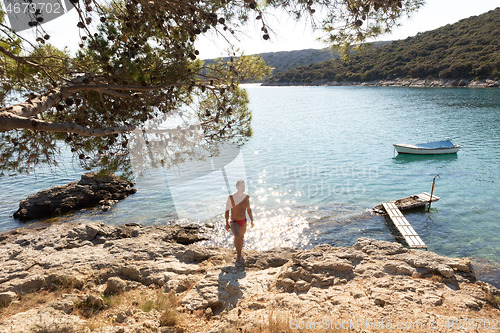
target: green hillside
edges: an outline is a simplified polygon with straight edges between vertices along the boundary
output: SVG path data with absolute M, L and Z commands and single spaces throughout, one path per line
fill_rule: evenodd
M 270 52 L 268 53 L 254 54 L 255 57 L 260 55 L 267 65 L 273 68 L 273 74 L 289 70 L 299 66 L 304 66 L 329 60 L 340 58 L 339 53 L 337 53 L 328 48 L 322 49 L 308 49 L 289 51 Z M 207 59 L 203 62 L 210 63 L 216 59 Z M 228 61 L 231 57 L 223 57 L 223 61 Z
M 299 66 L 306 66 L 312 64 L 326 61 L 339 58 L 339 54 L 334 52 L 328 48 L 322 49 L 308 49 L 292 51 L 273 52 L 260 54 L 260 55 L 267 65 L 274 68 L 273 73 L 274 74 L 292 69 Z
M 336 52 L 329 48 L 325 48 L 321 49 L 308 49 L 288 51 L 270 52 L 268 53 L 254 54 L 254 56 L 260 55 L 267 65 L 273 68 L 272 74 L 276 74 L 282 72 L 290 70 L 296 67 L 309 65 L 340 58 L 340 53 Z M 373 48 L 388 44 L 390 41 L 383 41 L 372 43 L 367 47 Z M 215 59 L 208 59 L 203 61 L 210 64 Z M 230 57 L 224 57 L 223 60 L 227 61 Z
M 362 82 L 380 80 L 389 80 L 397 78 L 436 79 L 487 79 L 500 80 L 500 7 L 479 16 L 474 16 L 440 28 L 382 46 L 352 56 L 347 60 L 339 59 L 298 67 L 288 71 L 274 74 L 265 84 L 318 84 L 337 81 Z

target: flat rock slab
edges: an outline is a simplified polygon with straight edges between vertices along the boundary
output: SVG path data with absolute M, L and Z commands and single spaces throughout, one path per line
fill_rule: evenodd
M 135 184 L 132 182 L 122 179 L 115 175 L 110 175 L 102 176 L 96 173 L 86 173 L 81 176 L 81 180 L 77 182 L 72 182 L 62 186 L 56 186 L 46 190 L 41 191 L 28 197 L 20 202 L 19 209 L 14 213 L 13 217 L 22 221 L 27 221 L 42 218 L 57 216 L 73 211 L 81 209 L 94 207 L 100 204 L 109 209 L 110 205 L 125 198 L 131 194 L 135 193 L 138 189 L 132 188 Z

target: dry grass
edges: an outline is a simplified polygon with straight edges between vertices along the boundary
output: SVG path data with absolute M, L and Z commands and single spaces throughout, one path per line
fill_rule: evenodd
M 0 307 L 0 320 L 2 320 L 13 315 L 56 301 L 63 294 L 68 294 L 78 292 L 83 286 L 83 282 L 75 277 L 61 276 L 55 274 L 49 276 L 46 280 L 43 289 L 21 295 L 18 302 L 12 302 L 8 307 Z
M 494 308 L 499 309 L 500 309 L 500 295 L 488 295 L 487 298 L 488 303 L 494 307 Z
M 76 289 L 81 290 L 84 285 L 83 281 L 74 276 L 70 276 L 54 274 L 50 274 L 46 279 L 44 289 L 53 291 L 58 290 L 72 290 Z
M 169 326 L 171 327 L 180 324 L 180 318 L 176 308 L 177 308 L 177 302 L 178 302 L 176 294 L 171 292 L 161 297 L 162 301 L 161 313 L 160 320 L 160 326 Z
M 156 289 L 144 288 L 139 290 L 132 290 L 112 295 L 108 297 L 102 296 L 108 307 L 89 319 L 86 326 L 92 331 L 98 328 L 115 325 L 113 314 L 125 309 L 135 308 L 145 312 L 150 312 L 155 309 L 159 314 L 160 326 L 174 327 L 178 333 L 183 331 L 181 324 L 184 322 L 182 315 L 177 312 L 177 306 L 178 300 L 174 292 L 165 294 L 162 289 Z
M 85 326 L 91 330 L 89 331 L 93 331 L 97 329 L 109 326 L 112 326 L 113 324 L 112 320 L 108 319 L 101 318 L 101 316 L 97 316 L 95 317 L 89 318 Z
M 137 291 L 130 291 L 114 294 L 109 296 L 105 295 L 104 294 L 103 299 L 110 309 L 111 308 L 116 308 L 122 305 L 129 305 L 135 302 L 137 302 L 137 294 L 136 296 Z
M 87 297 L 84 297 L 78 301 L 74 305 L 74 312 L 78 312 L 78 314 L 86 318 L 94 317 L 98 313 L 107 309 L 109 305 L 104 298 L 102 294 L 98 295 L 87 295 Z
M 289 314 L 281 312 L 276 312 L 275 310 L 271 310 L 268 315 L 267 320 L 263 326 L 259 328 L 259 332 L 266 333 L 290 333 L 295 331 L 290 328 L 290 318 Z
M 154 309 L 160 313 L 160 326 L 167 326 L 172 327 L 180 324 L 180 319 L 179 315 L 177 311 L 177 306 L 178 300 L 176 294 L 172 291 L 166 294 L 161 289 L 157 289 L 151 294 L 142 296 L 142 300 L 138 303 L 138 308 L 145 312 L 148 312 Z
M 435 274 L 433 275 L 428 279 L 432 281 L 432 282 L 445 284 L 446 280 L 442 275 L 439 274 Z
M 21 295 L 19 301 L 11 303 L 8 307 L 0 308 L 0 321 L 18 313 L 24 312 L 29 310 L 49 303 L 57 300 L 61 296 L 63 292 L 59 290 L 57 291 L 48 291 L 44 290 L 39 292 Z
M 77 328 L 73 325 L 68 323 L 61 323 L 54 321 L 43 321 L 36 324 L 31 328 L 30 332 L 35 333 L 82 333 L 86 331 L 82 328 Z
M 303 333 L 307 332 L 322 333 L 340 332 L 341 331 L 328 327 L 328 328 L 317 326 L 311 329 L 303 328 L 298 328 L 298 322 L 293 322 L 293 317 L 288 313 L 271 309 L 268 313 L 265 321 L 261 323 L 252 323 L 252 325 L 248 325 L 248 322 L 237 323 L 234 327 L 227 328 L 222 331 L 224 333 L 238 333 L 242 332 L 247 333 Z M 307 323 L 320 323 L 323 318 L 307 319 Z

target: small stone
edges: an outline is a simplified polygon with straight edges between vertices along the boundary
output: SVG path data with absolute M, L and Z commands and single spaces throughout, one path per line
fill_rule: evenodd
M 358 290 L 351 290 L 350 292 L 351 296 L 355 299 L 361 298 L 361 297 L 365 296 L 365 294 Z
M 204 312 L 206 317 L 209 318 L 211 318 L 213 316 L 213 312 L 212 308 L 208 307 L 207 307 Z
M 295 287 L 296 291 L 300 292 L 304 292 L 308 290 L 310 287 L 310 283 L 306 282 L 307 281 L 299 280 L 295 285 Z
M 377 296 L 374 300 L 375 305 L 377 305 L 381 307 L 384 307 L 386 303 L 386 301 L 382 298 L 378 297 Z
M 57 300 L 57 301 L 50 304 L 48 305 L 51 307 L 57 310 L 59 310 L 65 312 L 66 314 L 70 314 L 74 310 L 75 304 L 78 300 L 78 296 L 77 295 L 67 294 L 63 294 L 61 299 Z
M 248 309 L 255 310 L 264 309 L 266 308 L 266 304 L 265 304 L 258 302 L 250 302 L 247 306 Z
M 107 282 L 107 286 L 105 291 L 103 292 L 106 294 L 111 294 L 118 293 L 124 291 L 127 287 L 127 282 L 118 277 L 110 277 Z
M 98 310 L 105 308 L 106 308 L 106 304 L 105 304 L 103 299 L 102 298 L 95 295 L 90 294 L 85 297 L 84 302 L 87 306 L 88 307 L 93 309 Z
M 124 311 L 120 311 L 122 312 L 117 313 L 115 321 L 119 323 L 123 323 L 128 317 L 126 313 Z
M 479 310 L 481 308 L 481 304 L 477 301 L 472 299 L 464 299 L 463 301 L 463 305 L 468 308 L 471 309 L 475 310 Z
M 404 275 L 408 275 L 410 276 L 416 273 L 416 269 L 412 267 L 405 263 L 397 263 L 389 262 L 384 265 L 384 270 L 389 273 L 391 274 Z
M 9 291 L 8 292 L 4 292 L 0 293 L 0 307 L 7 307 L 11 302 L 17 298 L 17 294 L 15 292 Z
M 470 259 L 463 258 L 465 259 L 457 259 L 456 261 L 448 263 L 449 266 L 462 272 L 470 272 L 472 269 L 472 263 Z
M 282 288 L 286 290 L 288 290 L 293 289 L 295 285 L 295 281 L 289 278 L 283 278 L 278 280 L 276 285 L 278 289 L 279 288 Z
M 430 295 L 422 299 L 422 302 L 428 304 L 435 306 L 437 306 L 442 305 L 443 301 L 442 298 L 436 295 Z
M 451 278 L 454 274 L 454 270 L 450 267 L 446 265 L 440 264 L 442 265 L 438 265 L 437 270 L 441 275 L 447 278 Z

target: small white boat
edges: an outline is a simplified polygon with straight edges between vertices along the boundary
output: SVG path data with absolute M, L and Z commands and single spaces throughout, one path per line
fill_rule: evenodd
M 442 154 L 448 154 L 457 153 L 460 148 L 460 145 L 455 145 L 449 140 L 445 140 L 443 141 L 439 141 L 426 143 L 414 144 L 392 144 L 398 153 L 403 154 L 431 155 Z

